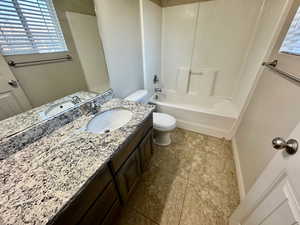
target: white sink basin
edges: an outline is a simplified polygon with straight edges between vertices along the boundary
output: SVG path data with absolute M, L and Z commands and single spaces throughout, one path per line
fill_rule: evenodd
M 51 117 L 56 115 L 60 113 L 73 107 L 74 107 L 74 103 L 71 101 L 64 101 L 66 102 L 62 102 L 51 106 L 44 112 L 44 115 L 47 117 Z
M 131 120 L 133 113 L 130 111 L 125 109 L 117 108 L 118 109 L 114 109 L 106 111 L 100 114 L 95 116 L 94 118 L 90 120 L 86 127 L 86 131 L 90 131 L 89 132 L 98 134 L 105 133 L 118 129 L 123 126 Z

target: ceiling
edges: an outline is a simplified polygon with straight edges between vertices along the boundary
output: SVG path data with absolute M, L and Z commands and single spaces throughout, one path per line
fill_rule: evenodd
M 159 5 L 163 7 L 173 6 L 176 5 L 185 4 L 197 2 L 206 1 L 212 1 L 210 0 L 150 0 L 152 1 Z

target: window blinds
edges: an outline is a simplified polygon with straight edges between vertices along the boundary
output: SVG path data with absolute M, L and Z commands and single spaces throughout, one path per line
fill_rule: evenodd
M 300 8 L 299 8 L 291 24 L 287 34 L 285 38 L 281 47 L 280 52 L 291 54 L 300 55 Z
M 4 55 L 26 54 L 59 52 L 66 51 L 67 49 L 65 42 L 55 11 L 52 0 L 0 0 L 0 52 Z

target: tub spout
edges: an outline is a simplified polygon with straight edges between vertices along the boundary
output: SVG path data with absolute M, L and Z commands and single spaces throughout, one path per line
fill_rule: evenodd
M 155 88 L 154 92 L 155 90 L 155 93 L 161 93 L 162 91 L 162 89 L 160 88 Z

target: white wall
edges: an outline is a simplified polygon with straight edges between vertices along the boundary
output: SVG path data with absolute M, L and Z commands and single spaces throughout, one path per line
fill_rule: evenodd
M 251 40 L 251 34 L 255 27 L 255 22 L 262 4 L 262 0 L 219 0 L 168 7 L 163 9 L 163 37 L 162 74 L 165 85 L 167 89 L 175 90 L 176 84 L 176 77 L 180 67 L 191 69 L 196 72 L 206 69 L 216 71 L 216 82 L 214 83 L 204 77 L 198 78 L 198 82 L 203 83 L 209 82 L 214 85 L 212 94 L 216 96 L 228 97 L 232 97 L 241 66 L 246 53 L 246 50 Z
M 287 0 L 265 0 L 264 6 L 261 10 L 261 15 L 258 22 L 257 30 L 253 38 L 253 42 L 250 46 L 249 54 L 242 72 L 239 90 L 234 101 L 241 106 L 251 98 L 249 105 L 243 114 L 241 121 L 234 138 L 238 154 L 238 159 L 240 163 L 243 184 L 247 192 L 275 154 L 275 152 L 271 145 L 271 140 L 278 136 L 287 137 L 299 120 L 300 106 L 294 103 L 295 98 L 300 94 L 299 87 L 260 66 L 264 60 L 270 60 L 269 56 L 276 40 L 282 23 L 281 17 L 283 14 Z M 256 90 L 250 90 L 257 84 Z
M 107 70 L 107 68 L 102 45 L 98 30 L 97 20 L 96 16 L 82 14 L 78 13 L 70 12 L 66 12 L 66 14 L 75 45 L 77 51 L 79 56 L 80 61 L 84 74 L 85 79 L 88 87 L 88 90 L 97 93 L 101 93 L 109 89 L 110 87 Z
M 243 65 L 241 69 L 240 78 L 237 90 L 233 100 L 236 105 L 241 109 L 246 102 L 248 96 L 255 83 L 260 70 L 262 69 L 261 65 L 262 63 L 270 53 L 270 49 L 272 46 L 272 42 L 275 34 L 277 30 L 278 24 L 280 21 L 280 17 L 285 1 L 278 0 L 274 1 L 270 0 L 264 0 L 264 3 L 260 10 L 257 22 L 256 29 L 252 36 L 252 41 L 249 46 L 247 51 L 248 53 Z
M 161 68 L 161 35 L 162 13 L 162 9 L 160 6 L 149 0 L 140 0 L 141 8 L 142 33 L 143 47 L 144 82 L 144 86 L 148 91 L 151 96 L 154 90 L 154 86 L 153 81 L 154 75 L 160 76 Z
M 134 91 L 143 87 L 143 75 L 142 46 L 141 35 L 140 12 L 140 7 L 139 0 L 95 0 L 95 5 L 99 28 L 101 35 L 106 58 L 111 85 L 117 96 L 121 97 L 125 97 Z

